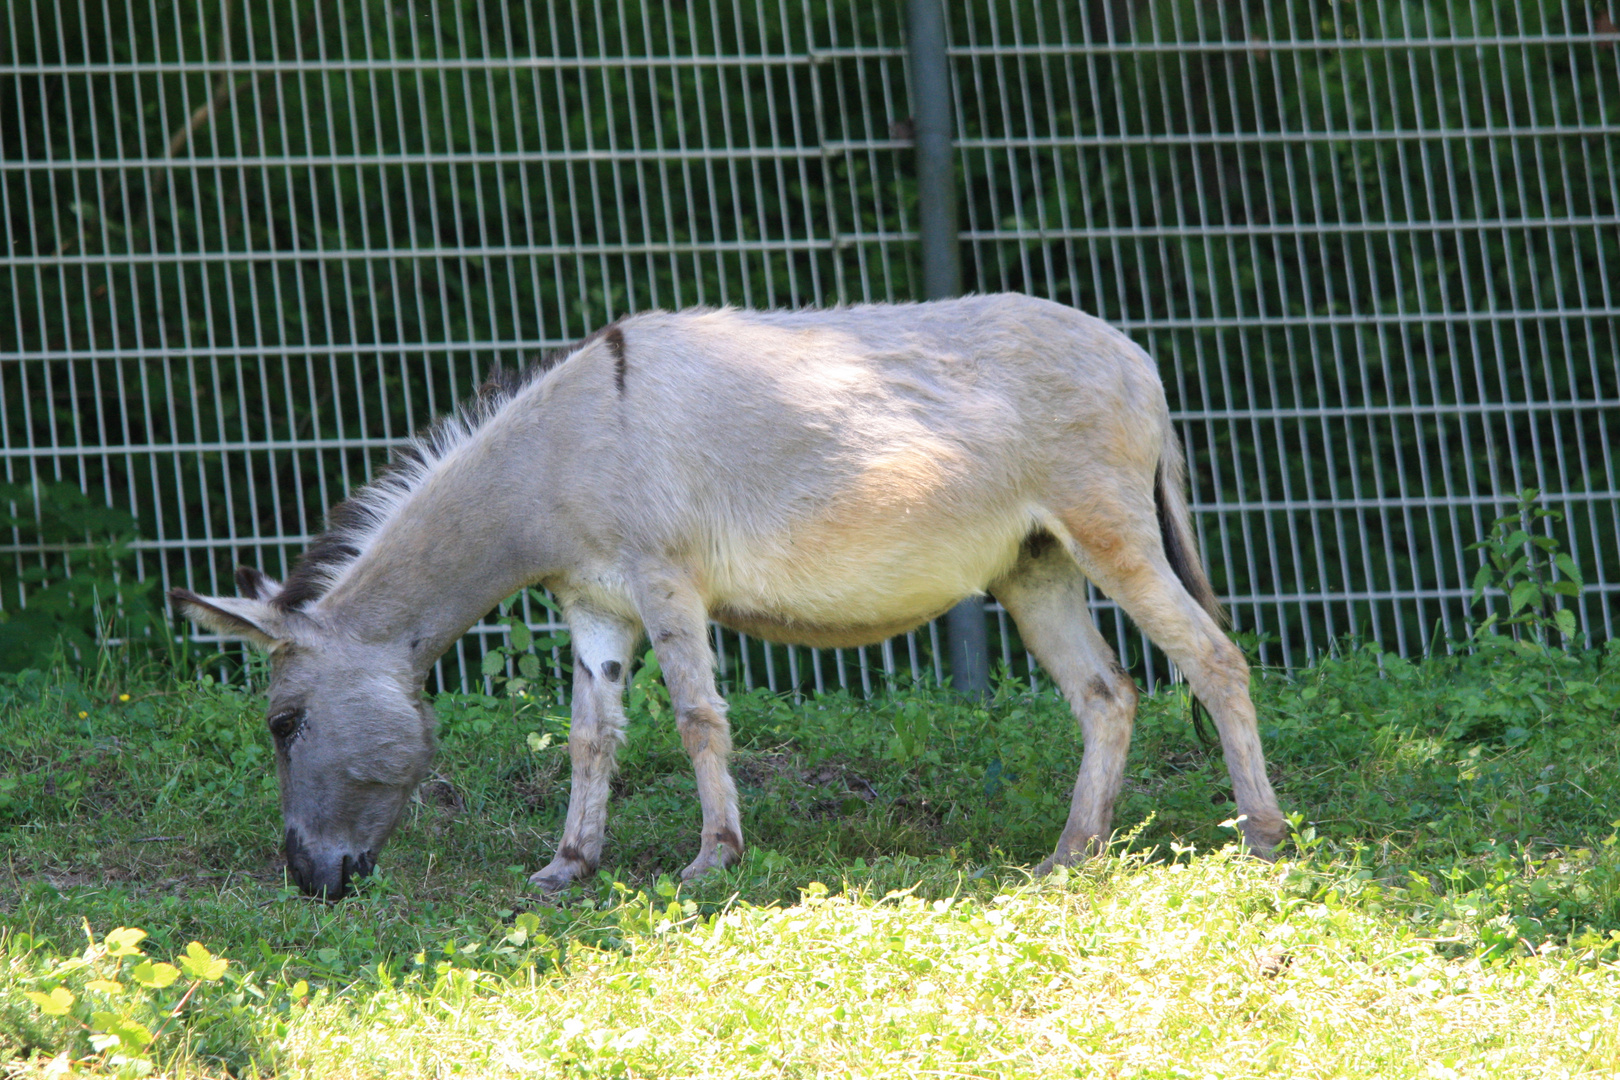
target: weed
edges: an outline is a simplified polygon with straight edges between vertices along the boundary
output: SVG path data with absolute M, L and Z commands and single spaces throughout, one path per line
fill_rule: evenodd
M 508 628 L 507 644 L 489 647 L 482 658 L 481 671 L 497 691 L 523 698 L 547 696 L 555 697 L 557 689 L 546 674 L 538 652 L 568 647 L 569 636 L 565 631 L 536 638 L 526 621 L 510 611 L 524 594 L 520 593 L 501 602 L 498 622 Z M 526 593 L 531 601 L 560 618 L 561 613 L 556 603 L 541 590 L 529 588 Z M 516 669 L 517 675 L 508 675 L 511 669 Z
M 1504 618 L 1487 606 L 1486 616 L 1473 627 L 1472 643 L 1493 651 L 1500 648 L 1499 628 L 1506 628 L 1515 643 L 1527 634 L 1531 642 L 1545 649 L 1556 638 L 1565 641 L 1576 636 L 1575 612 L 1555 605 L 1555 597 L 1578 598 L 1584 585 L 1580 569 L 1553 536 L 1540 533 L 1537 526 L 1563 520 L 1563 514 L 1536 505 L 1541 494 L 1535 489 L 1527 489 L 1519 494 L 1515 510 L 1494 520 L 1487 536 L 1468 548 L 1482 551 L 1486 557 L 1473 581 L 1473 605 L 1484 605 L 1487 591 L 1496 590 L 1506 594 L 1508 613 Z

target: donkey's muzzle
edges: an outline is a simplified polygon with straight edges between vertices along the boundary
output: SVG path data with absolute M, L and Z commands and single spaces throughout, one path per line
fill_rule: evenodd
M 357 855 L 346 854 L 322 857 L 308 847 L 295 829 L 288 828 L 285 835 L 285 854 L 288 871 L 305 894 L 329 901 L 339 900 L 349 893 L 352 883 L 370 874 L 375 866 L 375 852 L 362 852 Z

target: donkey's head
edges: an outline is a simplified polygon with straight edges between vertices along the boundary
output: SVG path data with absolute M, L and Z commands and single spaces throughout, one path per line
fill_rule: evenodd
M 267 721 L 274 742 L 285 831 L 285 855 L 288 869 L 305 893 L 336 899 L 346 892 L 351 881 L 372 871 L 378 852 L 396 826 L 415 787 L 428 770 L 435 748 L 433 716 L 422 697 L 422 677 L 405 645 L 365 643 L 324 619 L 319 611 L 286 610 L 274 602 L 281 586 L 253 569 L 243 568 L 236 575 L 241 597 L 201 597 L 182 589 L 171 590 L 170 598 L 182 613 L 217 633 L 251 642 L 269 652 L 271 667 Z

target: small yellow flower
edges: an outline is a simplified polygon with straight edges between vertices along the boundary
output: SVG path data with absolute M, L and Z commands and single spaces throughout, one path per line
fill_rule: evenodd
M 119 702 L 127 702 L 130 700 L 130 696 L 127 692 L 119 695 Z
M 80 711 L 78 714 L 78 718 L 82 720 L 88 718 L 88 712 L 84 711 Z

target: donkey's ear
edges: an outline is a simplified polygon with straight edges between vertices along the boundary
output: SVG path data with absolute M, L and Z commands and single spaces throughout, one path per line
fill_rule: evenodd
M 176 588 L 169 591 L 170 601 L 179 612 L 207 628 L 225 636 L 247 640 L 270 651 L 289 640 L 284 628 L 284 614 L 270 604 L 255 598 L 202 597 L 182 588 Z
M 235 573 L 235 579 L 240 593 L 244 598 L 270 603 L 282 590 L 281 584 L 255 568 L 246 566 L 239 566 Z

